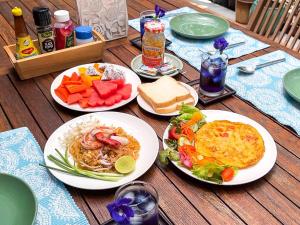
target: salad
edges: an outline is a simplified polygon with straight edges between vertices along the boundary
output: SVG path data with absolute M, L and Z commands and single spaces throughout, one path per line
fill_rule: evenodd
M 237 172 L 237 168 L 223 164 L 215 158 L 211 157 L 206 157 L 198 153 L 195 147 L 195 143 L 197 131 L 206 123 L 206 116 L 196 107 L 188 105 L 181 105 L 180 115 L 171 119 L 168 134 L 168 138 L 163 141 L 168 147 L 160 152 L 160 162 L 166 165 L 170 160 L 191 171 L 193 175 L 201 179 L 220 184 L 225 181 L 226 182 L 231 181 Z

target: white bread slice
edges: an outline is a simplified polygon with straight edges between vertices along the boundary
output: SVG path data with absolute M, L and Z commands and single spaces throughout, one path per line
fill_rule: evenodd
M 189 90 L 182 85 L 173 78 L 168 76 L 164 76 L 154 82 L 142 84 L 138 86 L 138 89 L 139 93 L 143 99 L 147 102 L 154 108 L 159 108 L 171 106 L 171 105 L 176 103 L 177 102 L 185 100 L 191 97 Z
M 152 107 L 155 112 L 161 114 L 165 114 L 174 112 L 178 110 L 180 110 L 182 104 L 193 105 L 194 105 L 195 101 L 193 97 L 192 96 L 187 99 L 182 101 L 177 102 L 171 105 L 166 107 L 156 108 Z

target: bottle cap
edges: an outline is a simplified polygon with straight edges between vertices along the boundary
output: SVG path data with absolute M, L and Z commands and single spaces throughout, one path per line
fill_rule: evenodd
M 155 20 L 151 20 L 153 21 L 146 22 L 144 26 L 146 31 L 148 31 L 154 33 L 160 33 L 164 31 L 164 24 L 162 22 Z
M 92 27 L 90 26 L 79 26 L 75 28 L 75 30 L 76 38 L 81 39 L 88 39 L 92 37 L 93 36 L 92 33 Z
M 15 16 L 22 16 L 22 9 L 18 7 L 14 7 L 12 10 L 12 14 Z
M 57 22 L 65 22 L 70 20 L 69 12 L 66 10 L 59 10 L 54 12 L 54 17 Z
M 51 17 L 50 15 L 49 8 L 43 7 L 34 7 L 32 11 L 34 20 L 36 26 L 47 26 L 51 24 Z

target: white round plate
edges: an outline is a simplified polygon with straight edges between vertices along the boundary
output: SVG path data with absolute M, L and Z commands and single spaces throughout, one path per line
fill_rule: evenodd
M 85 67 L 92 66 L 95 64 L 93 63 L 91 64 L 86 64 L 77 66 L 69 69 L 63 72 L 55 78 L 51 85 L 51 94 L 54 100 L 59 104 L 69 109 L 77 111 L 86 112 L 93 112 L 106 111 L 118 108 L 128 103 L 134 99 L 137 95 L 138 93 L 137 88 L 141 83 L 141 81 L 137 74 L 135 73 L 131 70 L 122 66 L 113 64 L 103 63 L 99 63 L 99 66 L 112 65 L 116 68 L 120 70 L 124 71 L 125 79 L 126 79 L 125 83 L 131 83 L 132 85 L 132 92 L 130 98 L 126 100 L 123 100 L 118 103 L 108 107 L 107 106 L 95 107 L 81 108 L 78 104 L 74 104 L 70 105 L 64 102 L 55 94 L 54 90 L 60 85 L 64 75 L 70 76 L 74 72 L 78 73 L 78 68 L 81 67 Z
M 211 122 L 217 120 L 227 120 L 235 122 L 241 122 L 252 126 L 257 129 L 264 141 L 265 148 L 265 152 L 263 158 L 255 165 L 245 169 L 240 169 L 237 174 L 232 180 L 228 182 L 224 182 L 219 185 L 238 185 L 248 183 L 256 180 L 262 177 L 268 173 L 272 168 L 276 162 L 277 154 L 277 150 L 276 145 L 272 137 L 266 129 L 258 123 L 251 119 L 245 116 L 230 112 L 218 110 L 201 110 L 207 116 L 206 121 Z M 193 175 L 191 171 L 185 168 L 180 166 L 175 162 L 171 162 L 179 169 L 188 175 L 199 180 L 209 183 L 216 184 L 216 183 L 209 181 L 201 179 Z M 163 139 L 167 139 L 168 135 L 169 125 L 163 134 Z M 167 147 L 164 142 L 163 147 L 165 148 Z
M 142 54 L 141 54 L 137 56 L 131 61 L 131 67 L 133 71 L 134 71 L 140 76 L 145 78 L 157 80 L 158 79 L 162 77 L 160 75 L 154 76 L 149 75 L 140 73 L 138 73 L 138 69 L 143 65 L 142 60 Z M 170 76 L 172 77 L 177 75 L 177 73 L 178 75 L 180 70 L 181 72 L 183 68 L 183 64 L 181 60 L 177 57 L 171 54 L 167 53 L 165 53 L 165 57 L 164 61 L 167 62 L 169 62 L 179 70 L 164 76 Z
M 137 101 L 140 107 L 144 109 L 144 110 L 149 112 L 150 113 L 157 115 L 164 116 L 175 116 L 179 115 L 179 110 L 175 111 L 171 113 L 162 114 L 155 112 L 151 106 L 139 95 L 137 97 Z M 190 92 L 195 101 L 194 106 L 197 104 L 198 100 L 198 95 L 195 89 L 189 85 L 182 82 L 180 82 L 181 84 L 187 88 Z
M 51 154 L 57 156 L 59 155 L 54 151 L 57 149 L 64 154 L 65 150 L 61 142 L 61 138 L 66 134 L 71 131 L 74 126 L 79 123 L 83 123 L 97 118 L 102 123 L 106 125 L 111 125 L 115 127 L 121 127 L 129 134 L 136 138 L 140 144 L 141 148 L 140 149 L 139 156 L 136 162 L 136 167 L 134 171 L 115 182 L 98 180 L 90 178 L 76 176 L 50 169 L 50 172 L 58 179 L 68 185 L 82 189 L 97 190 L 108 189 L 118 187 L 136 179 L 142 175 L 152 166 L 156 159 L 159 148 L 159 144 L 157 136 L 152 127 L 142 120 L 134 116 L 128 114 L 115 112 L 100 112 L 96 113 L 91 113 L 73 119 L 64 124 L 56 130 L 55 130 L 46 143 L 44 151 L 44 159 L 47 166 L 58 167 L 46 157 Z M 72 162 L 71 155 L 70 157 Z

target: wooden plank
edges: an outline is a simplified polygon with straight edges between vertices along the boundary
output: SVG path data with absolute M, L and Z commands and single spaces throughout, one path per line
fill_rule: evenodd
M 7 55 L 2 47 L 2 46 L 6 44 L 0 35 L 0 76 L 4 76 L 5 75 L 11 70 L 12 70 L 12 65 Z M 0 25 L 1 27 L 1 23 Z
M 1 106 L 1 103 L 0 106 L 0 132 L 6 131 L 11 129 L 11 126 Z
M 271 3 L 271 0 L 267 0 L 266 4 L 263 5 L 263 7 L 262 11 L 259 16 L 258 21 L 257 21 L 253 31 L 256 33 L 260 32 L 258 30 L 259 28 L 262 24 L 263 20 L 265 17 L 267 11 Z M 266 19 L 264 22 L 266 23 Z
M 271 25 L 273 21 L 271 20 L 275 20 L 276 21 L 277 17 L 276 19 L 273 15 L 275 11 L 274 11 L 279 1 L 280 0 L 274 0 L 272 4 L 272 5 L 271 9 L 269 6 L 268 12 L 267 10 L 268 15 L 265 19 L 264 23 L 260 30 L 259 35 L 264 35 L 266 33 L 266 29 L 269 28 L 266 26 L 270 26 Z M 272 29 L 273 29 L 272 25 L 271 28 Z M 264 36 L 268 37 L 267 35 Z M 270 25 L 269 24 L 270 22 Z
M 290 27 L 292 22 L 294 18 L 294 14 L 298 12 L 298 8 L 300 1 L 300 0 L 296 0 L 295 3 L 294 3 L 292 8 L 288 8 L 289 12 L 289 16 L 288 16 L 282 29 L 277 38 L 278 42 L 280 43 L 282 39 L 286 33 L 288 28 Z
M 269 28 L 268 28 L 265 36 L 268 37 L 272 34 L 270 33 L 273 32 L 273 26 L 274 26 L 276 21 L 280 14 L 281 10 L 282 10 L 284 5 L 285 5 L 285 1 L 281 1 L 279 7 L 277 8 L 277 12 L 275 13 L 273 18 L 270 24 Z

